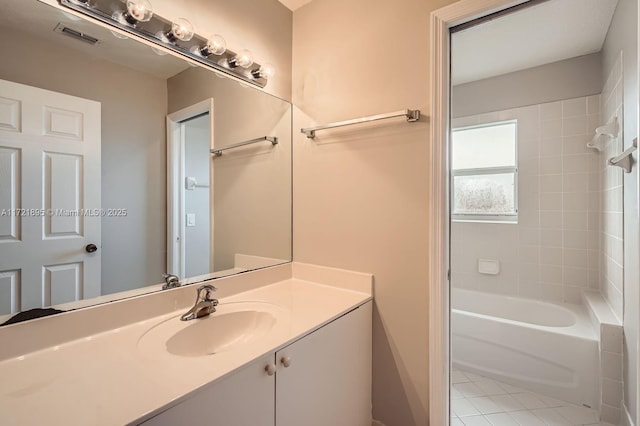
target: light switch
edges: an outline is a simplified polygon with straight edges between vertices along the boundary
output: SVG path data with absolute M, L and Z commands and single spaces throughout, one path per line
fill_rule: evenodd
M 192 227 L 196 226 L 196 218 L 195 214 L 191 213 L 189 213 L 187 214 L 186 225 L 188 227 Z
M 185 189 L 188 190 L 195 190 L 195 189 L 197 186 L 197 181 L 195 177 L 186 177 L 185 180 Z

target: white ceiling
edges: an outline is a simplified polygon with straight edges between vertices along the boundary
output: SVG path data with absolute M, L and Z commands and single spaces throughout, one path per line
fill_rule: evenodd
M 311 2 L 313 0 L 279 0 L 281 3 L 291 10 L 294 11 L 299 8 L 306 4 Z
M 570 58 L 600 51 L 606 36 L 618 0 L 551 0 L 452 34 L 452 81 L 454 85 L 478 80 Z

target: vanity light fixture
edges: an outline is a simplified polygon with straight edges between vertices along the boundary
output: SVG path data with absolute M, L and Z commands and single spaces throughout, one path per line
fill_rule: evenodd
M 198 53 L 202 56 L 207 58 L 212 55 L 222 55 L 226 50 L 226 41 L 221 35 L 215 34 L 208 38 L 206 44 L 202 47 L 195 46 L 191 52 Z
M 255 69 L 251 71 L 252 76 L 255 78 L 264 78 L 268 80 L 274 76 L 276 72 L 275 68 L 272 64 L 268 63 L 266 63 L 260 67 Z
M 245 49 L 236 54 L 232 59 L 228 60 L 228 64 L 230 68 L 235 68 L 239 66 L 243 68 L 249 68 L 253 63 L 253 57 L 250 51 Z
M 149 0 L 127 0 L 126 5 L 126 11 L 118 10 L 112 15 L 115 20 L 121 23 L 126 23 L 134 27 L 139 22 L 147 22 L 153 17 L 153 10 Z
M 194 29 L 192 24 L 187 20 L 183 18 L 179 18 L 172 22 L 171 27 L 169 31 L 165 33 L 161 32 L 157 34 L 158 38 L 159 38 L 165 42 L 171 43 L 175 43 L 179 40 L 184 41 L 188 41 L 192 39 L 194 35 Z
M 247 50 L 235 51 L 228 49 L 224 38 L 217 34 L 206 38 L 195 33 L 193 27 L 189 21 L 183 18 L 170 21 L 154 13 L 149 0 L 57 0 L 60 5 L 100 21 L 120 30 L 118 33 L 126 33 L 134 35 L 158 46 L 154 51 L 159 54 L 166 54 L 168 50 L 190 59 L 192 64 L 197 63 L 219 72 L 236 77 L 245 82 L 263 88 L 274 74 L 275 68 L 271 65 L 254 63 L 252 53 Z M 124 1 L 127 8 L 121 7 Z

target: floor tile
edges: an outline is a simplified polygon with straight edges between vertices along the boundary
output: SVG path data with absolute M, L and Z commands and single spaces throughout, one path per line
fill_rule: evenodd
M 481 413 L 466 399 L 460 399 L 451 401 L 451 407 L 453 414 L 461 418 L 467 416 L 480 415 Z
M 512 395 L 497 395 L 490 397 L 494 402 L 502 407 L 504 412 L 507 412 L 523 410 L 525 409 L 524 405 L 515 399 L 514 399 Z
M 547 408 L 544 402 L 542 402 L 535 394 L 528 392 L 523 393 L 513 394 L 511 396 L 523 405 L 527 409 L 532 410 L 530 409 Z
M 587 426 L 613 426 L 599 421 L 598 413 L 594 410 L 550 397 L 532 392 L 472 373 L 468 373 L 463 370 L 453 370 L 451 376 L 457 380 L 453 385 L 451 391 L 451 405 L 452 411 L 451 426 Z
M 494 414 L 486 415 L 485 417 L 489 422 L 493 426 L 520 426 L 509 414 L 505 413 Z
M 472 382 L 487 395 L 501 395 L 507 393 L 496 381 L 488 379 L 477 381 Z
M 530 411 L 526 410 L 527 411 L 518 411 L 509 413 L 509 415 L 517 421 L 519 425 L 524 426 L 546 426 L 544 422 L 536 416 Z
M 552 408 L 555 407 L 559 407 L 571 405 L 570 403 L 546 396 L 537 394 L 538 398 L 548 407 Z
M 501 387 L 508 393 L 512 393 L 510 394 L 516 393 L 520 393 L 525 392 L 527 391 L 523 389 L 506 383 L 500 383 Z
M 571 422 L 570 422 L 565 418 L 554 408 L 547 408 L 543 409 L 531 410 L 535 415 L 542 420 L 549 426 L 573 426 Z
M 464 423 L 457 417 L 452 417 L 451 419 L 450 426 L 464 426 Z
M 452 384 L 469 382 L 470 381 L 462 371 L 458 370 L 453 370 L 451 373 L 451 380 Z
M 450 396 L 451 400 L 457 399 L 464 398 L 464 394 L 463 396 L 455 387 L 452 387 L 451 390 Z
M 504 409 L 489 397 L 478 397 L 474 398 L 467 399 L 482 414 L 490 414 L 504 412 Z
M 484 416 L 471 416 L 469 417 L 464 417 L 462 420 L 465 426 L 491 426 L 491 423 L 490 423 L 486 420 Z
M 588 408 L 575 406 L 566 406 L 564 407 L 556 408 L 557 413 L 558 412 L 565 418 L 570 422 L 577 425 L 582 425 L 592 423 L 598 423 L 599 421 L 598 415 L 596 411 Z
M 468 382 L 470 383 L 463 383 L 455 384 L 453 387 L 464 396 L 468 398 L 482 396 L 486 396 L 486 392 L 482 390 L 474 383 Z
M 465 376 L 471 381 L 474 382 L 482 380 L 486 379 L 484 378 L 486 377 L 477 374 L 468 372 L 464 372 Z

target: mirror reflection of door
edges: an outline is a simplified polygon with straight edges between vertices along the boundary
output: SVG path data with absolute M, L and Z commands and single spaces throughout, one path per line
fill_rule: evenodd
M 184 159 L 184 207 L 183 211 L 184 221 L 184 243 L 185 255 L 181 267 L 184 271 L 183 276 L 190 277 L 208 274 L 212 269 L 211 193 L 212 187 L 210 183 L 210 165 L 212 164 L 210 151 L 211 141 L 211 134 L 210 115 L 208 113 L 189 119 L 181 123 L 183 139 Z
M 101 252 L 99 248 L 101 239 L 100 180 L 101 104 L 97 102 L 7 81 L 0 79 L 0 191 L 0 257 L 3 261 L 0 273 L 0 315 L 14 313 L 23 310 L 75 301 L 100 295 Z

